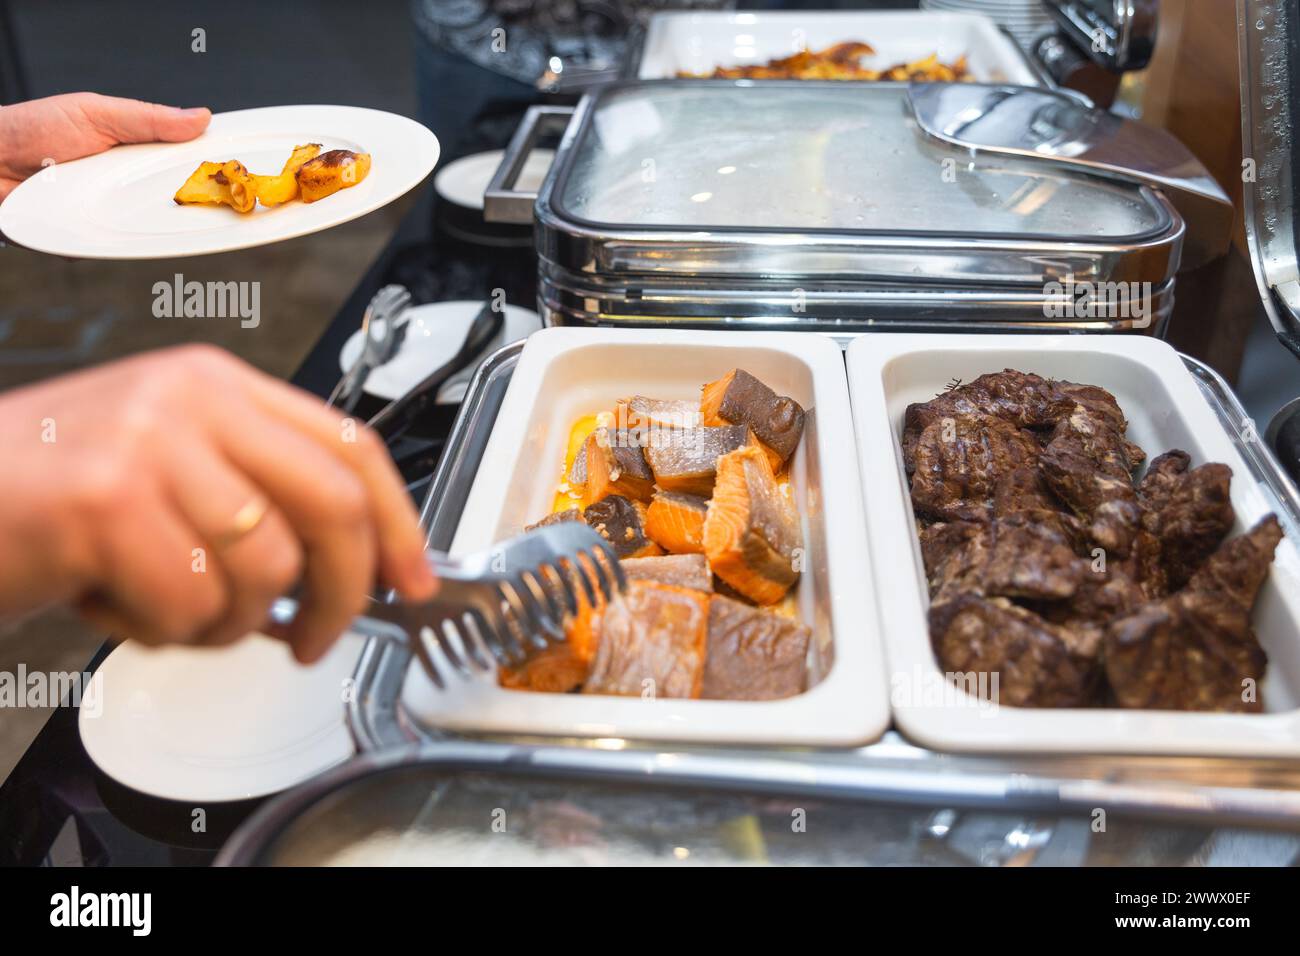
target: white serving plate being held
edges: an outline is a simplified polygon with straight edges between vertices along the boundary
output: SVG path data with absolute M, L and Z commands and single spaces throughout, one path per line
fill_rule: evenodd
M 891 698 L 896 726 L 911 739 L 933 749 L 982 752 L 1103 753 L 1277 757 L 1300 757 L 1300 529 L 1286 526 L 1286 515 L 1278 514 L 1285 531 L 1251 620 L 1269 661 L 1261 691 L 1264 713 L 1243 714 L 1103 708 L 1070 709 L 991 706 L 948 684 L 932 651 L 928 628 L 928 590 L 899 443 L 906 406 L 933 398 L 955 379 L 968 382 L 985 373 L 1010 369 L 1104 387 L 1114 395 L 1129 421 L 1127 435 L 1153 458 L 1176 447 L 1190 453 L 1193 466 L 1217 461 L 1232 467 L 1231 501 L 1238 517 L 1229 537 L 1246 532 L 1274 508 L 1174 349 L 1158 339 L 1140 336 L 866 334 L 856 339 L 848 350 L 848 368 L 876 586 L 890 670 Z
M 425 179 L 438 160 L 439 146 L 435 135 L 419 123 L 396 114 L 356 107 L 310 105 L 269 107 L 216 114 L 204 134 L 189 142 L 124 145 L 97 155 L 51 166 L 22 183 L 0 206 L 0 232 L 16 244 L 60 256 L 107 259 L 153 259 L 208 254 L 252 247 L 309 234 L 358 218 L 397 199 Z M 237 159 L 255 174 L 278 174 L 296 145 L 319 142 L 325 151 L 341 148 L 371 154 L 371 170 L 362 182 L 309 204 L 296 200 L 274 207 L 257 206 L 246 215 L 223 205 L 176 205 L 173 195 L 202 162 Z
M 740 366 L 808 410 L 804 436 L 790 466 L 790 486 L 802 523 L 806 565 L 796 593 L 800 619 L 813 630 L 807 691 L 779 701 L 656 699 L 507 690 L 498 686 L 495 673 L 449 682 L 446 691 L 435 688 L 419 668 L 409 669 L 399 702 L 406 715 L 422 726 L 455 731 L 763 745 L 846 746 L 872 742 L 888 725 L 884 664 L 877 624 L 841 350 L 833 340 L 819 334 L 547 328 L 530 337 L 518 361 L 453 540 L 453 554 L 486 549 L 551 512 L 572 426 L 579 417 L 612 408 L 616 400 L 637 394 L 666 399 L 699 399 L 701 386 Z

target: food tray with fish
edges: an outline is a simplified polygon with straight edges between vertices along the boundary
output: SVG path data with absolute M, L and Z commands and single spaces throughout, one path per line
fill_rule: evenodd
M 625 596 L 608 606 L 586 606 L 566 626 L 568 642 L 518 668 L 436 689 L 413 669 L 405 678 L 400 707 L 410 720 L 424 727 L 463 732 L 780 745 L 855 746 L 878 738 L 888 723 L 883 653 L 874 614 L 860 488 L 850 442 L 852 427 L 841 349 L 828 337 L 790 333 L 670 332 L 556 328 L 531 336 L 514 370 L 450 546 L 453 553 L 490 546 L 540 521 L 584 520 L 613 543 L 631 580 Z
M 875 573 L 890 670 L 895 726 L 921 744 L 948 750 L 1300 756 L 1300 565 L 1295 490 L 1283 477 L 1266 486 L 1255 477 L 1270 455 L 1245 417 L 1224 426 L 1178 353 L 1161 341 L 1132 337 L 868 336 L 848 351 L 848 368 Z

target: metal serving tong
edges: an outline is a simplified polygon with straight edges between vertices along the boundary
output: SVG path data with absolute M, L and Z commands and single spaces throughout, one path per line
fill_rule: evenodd
M 451 669 L 464 678 L 492 670 L 492 662 L 517 667 L 539 651 L 565 640 L 563 625 L 566 616 L 578 614 L 580 593 L 593 607 L 601 598 L 608 600 L 626 587 L 626 580 L 614 550 L 608 542 L 584 523 L 567 521 L 528 531 L 490 549 L 459 557 L 428 551 L 426 557 L 441 583 L 436 597 L 424 603 L 373 600 L 364 616 L 356 618 L 351 629 L 364 637 L 394 641 L 410 648 L 435 686 L 445 688 L 444 669 Z M 282 625 L 290 623 L 297 614 L 298 601 L 285 597 L 272 604 L 271 621 Z
M 485 303 L 472 321 L 463 342 L 455 355 L 440 367 L 434 369 L 422 380 L 397 399 L 386 405 L 369 420 L 368 425 L 385 438 L 392 438 L 406 428 L 418 416 L 435 403 L 439 389 L 461 371 L 467 369 L 500 333 L 504 324 L 504 311 L 495 311 L 490 303 Z
M 406 287 L 394 284 L 381 288 L 370 301 L 363 314 L 361 350 L 356 360 L 342 377 L 327 400 L 327 404 L 349 413 L 354 409 L 363 392 L 365 381 L 374 369 L 389 362 L 401 347 L 407 330 L 407 325 L 398 321 L 412 300 Z

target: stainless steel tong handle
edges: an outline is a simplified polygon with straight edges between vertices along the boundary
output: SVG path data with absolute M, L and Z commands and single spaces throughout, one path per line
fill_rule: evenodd
M 595 607 L 626 587 L 626 579 L 611 544 L 582 522 L 568 521 L 524 533 L 491 549 L 461 557 L 426 551 L 430 566 L 441 582 L 436 596 L 425 603 L 372 599 L 365 613 L 354 620 L 352 630 L 365 637 L 408 646 L 436 686 L 446 687 L 443 671 L 450 669 L 467 678 L 492 669 L 493 664 L 518 667 L 539 651 L 565 640 L 564 622 L 586 605 Z M 278 625 L 288 625 L 298 615 L 298 601 L 287 596 L 274 601 L 269 618 Z

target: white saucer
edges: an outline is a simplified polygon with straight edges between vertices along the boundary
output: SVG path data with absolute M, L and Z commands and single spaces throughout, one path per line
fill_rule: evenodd
M 295 785 L 353 756 L 354 746 L 344 720 L 344 699 L 364 640 L 346 634 L 320 662 L 308 668 L 295 663 L 286 644 L 261 635 L 253 635 L 227 648 L 206 650 L 181 647 L 150 649 L 127 641 L 114 650 L 95 673 L 78 715 L 81 739 L 91 759 L 111 778 L 142 793 L 166 799 L 199 803 L 240 800 L 268 795 Z
M 22 183 L 0 206 L 0 231 L 15 244 L 61 256 L 112 259 L 151 259 L 206 254 L 251 247 L 309 234 L 359 217 L 389 203 L 420 183 L 434 167 L 440 150 L 436 136 L 421 124 L 396 114 L 354 107 L 311 105 L 252 109 L 214 115 L 206 132 L 190 142 L 120 146 L 97 155 L 51 166 Z M 309 205 L 297 200 L 272 208 L 259 206 L 245 215 L 223 206 L 181 206 L 172 201 L 176 191 L 203 161 L 240 160 L 252 173 L 277 174 L 295 145 L 320 142 L 326 150 L 340 148 L 372 154 L 371 172 L 362 182 Z
M 364 385 L 365 392 L 390 401 L 402 396 L 435 369 L 454 357 L 463 344 L 470 325 L 484 303 L 477 300 L 458 300 L 419 305 L 408 311 L 410 325 L 400 351 L 392 360 L 371 372 Z M 541 328 L 541 320 L 537 313 L 524 307 L 507 304 L 503 330 L 479 355 L 480 360 L 505 345 L 526 337 Z M 479 363 L 475 360 L 438 390 L 438 404 L 458 404 L 462 399 L 473 371 Z M 359 328 L 344 344 L 339 357 L 340 371 L 346 371 L 356 360 L 363 345 Z
M 465 208 L 482 210 L 484 206 L 484 194 L 504 155 L 503 151 L 496 150 L 469 155 L 449 163 L 434 176 L 434 186 L 439 195 L 446 200 Z M 554 160 L 554 150 L 535 149 L 528 156 L 515 185 L 516 189 L 522 191 L 536 191 L 544 180 Z

